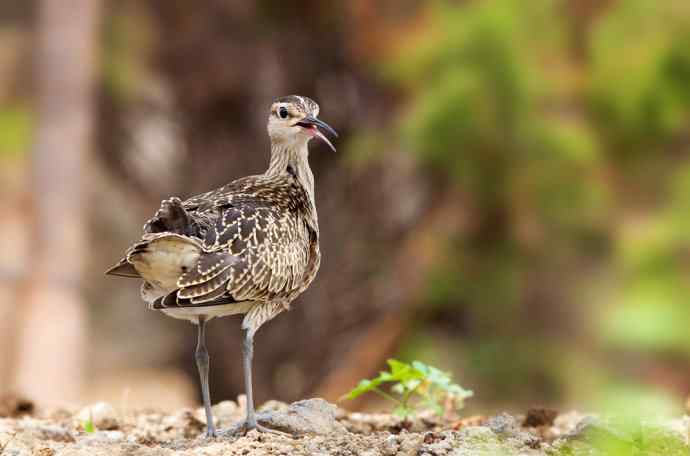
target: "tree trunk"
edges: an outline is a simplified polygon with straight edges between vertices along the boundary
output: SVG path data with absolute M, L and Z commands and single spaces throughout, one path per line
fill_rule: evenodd
M 18 347 L 16 388 L 37 401 L 73 400 L 78 398 L 84 375 L 84 360 L 87 347 L 87 311 L 81 294 L 80 283 L 87 243 L 85 229 L 84 187 L 88 154 L 91 147 L 94 100 L 93 92 L 100 6 L 99 0 L 43 0 L 38 4 L 37 51 L 35 64 L 36 106 L 38 121 L 32 155 L 30 183 L 33 199 L 31 203 L 32 246 L 26 283 L 23 292 L 23 302 L 17 306 L 23 310 L 22 329 Z

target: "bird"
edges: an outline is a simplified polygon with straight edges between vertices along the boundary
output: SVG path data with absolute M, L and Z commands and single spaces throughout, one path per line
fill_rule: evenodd
M 325 132 L 337 139 L 336 130 L 318 118 L 319 104 L 306 96 L 290 95 L 274 99 L 268 116 L 267 129 L 270 140 L 270 162 L 265 173 L 240 178 L 214 190 L 183 200 L 176 196 L 163 200 L 154 216 L 144 224 L 142 237 L 127 249 L 123 258 L 105 273 L 110 275 L 142 279 L 141 295 L 148 308 L 197 325 L 196 361 L 207 422 L 206 438 L 218 435 L 214 425 L 209 388 L 210 359 L 206 345 L 206 324 L 214 318 L 242 314 L 242 352 L 246 402 L 246 417 L 228 433 L 245 433 L 253 429 L 263 432 L 280 432 L 257 424 L 252 388 L 252 363 L 255 334 L 262 325 L 290 308 L 291 303 L 313 282 L 320 265 L 319 230 L 314 191 L 314 176 L 308 162 L 308 143 L 315 137 L 336 151 Z

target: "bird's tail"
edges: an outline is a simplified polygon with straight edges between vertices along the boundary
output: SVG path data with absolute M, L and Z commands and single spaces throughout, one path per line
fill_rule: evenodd
M 105 272 L 106 275 L 110 275 L 131 278 L 142 278 L 138 272 L 131 263 L 127 262 L 127 258 L 122 258 L 119 262 L 110 268 Z
M 157 280 L 164 289 L 174 289 L 179 277 L 195 265 L 203 249 L 202 245 L 197 239 L 175 233 L 165 232 L 163 233 L 150 233 L 144 234 L 143 238 L 129 248 L 124 258 L 118 263 L 107 271 L 106 274 L 128 277 L 141 278 L 148 281 Z
M 151 246 L 161 240 L 164 247 L 169 247 L 171 243 L 164 240 L 173 240 L 172 244 L 178 243 L 195 243 L 182 237 L 192 236 L 194 229 L 193 224 L 180 199 L 176 197 L 172 197 L 163 201 L 155 216 L 146 222 L 144 226 L 144 238 L 132 246 L 119 262 L 106 271 L 106 275 L 111 275 L 132 278 L 142 278 L 142 274 L 135 266 L 136 259 L 149 252 Z

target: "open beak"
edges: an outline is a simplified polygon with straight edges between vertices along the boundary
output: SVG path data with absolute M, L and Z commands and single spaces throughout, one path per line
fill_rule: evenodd
M 328 124 L 317 118 L 312 116 L 307 116 L 295 124 L 299 126 L 310 132 L 312 136 L 317 137 L 323 141 L 334 151 L 336 151 L 336 149 L 330 141 L 319 129 L 320 128 L 337 138 L 338 136 L 337 132 L 330 126 Z

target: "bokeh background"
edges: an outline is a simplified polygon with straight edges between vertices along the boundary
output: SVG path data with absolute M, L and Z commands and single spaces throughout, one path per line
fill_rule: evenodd
M 321 103 L 321 117 L 341 132 L 337 155 L 316 144 L 311 153 L 322 233 L 323 268 L 313 286 L 284 314 L 263 328 L 257 337 L 255 384 L 257 400 L 293 400 L 319 394 L 333 401 L 358 382 L 384 368 L 386 358 L 418 359 L 453 372 L 457 381 L 475 392 L 467 407 L 481 413 L 540 404 L 589 410 L 638 406 L 660 413 L 681 411 L 690 388 L 690 2 L 683 0 L 502 0 L 294 2 L 211 0 L 11 0 L 0 3 L 0 251 L 0 392 L 15 391 L 44 404 L 84 403 L 102 398 L 118 405 L 168 407 L 198 404 L 193 325 L 145 310 L 134 281 L 103 276 L 166 196 L 187 197 L 266 168 L 268 161 L 267 110 L 273 97 L 298 92 Z M 238 319 L 227 318 L 209 325 L 213 401 L 237 397 L 242 388 Z M 367 400 L 342 405 L 354 408 L 378 406 Z

